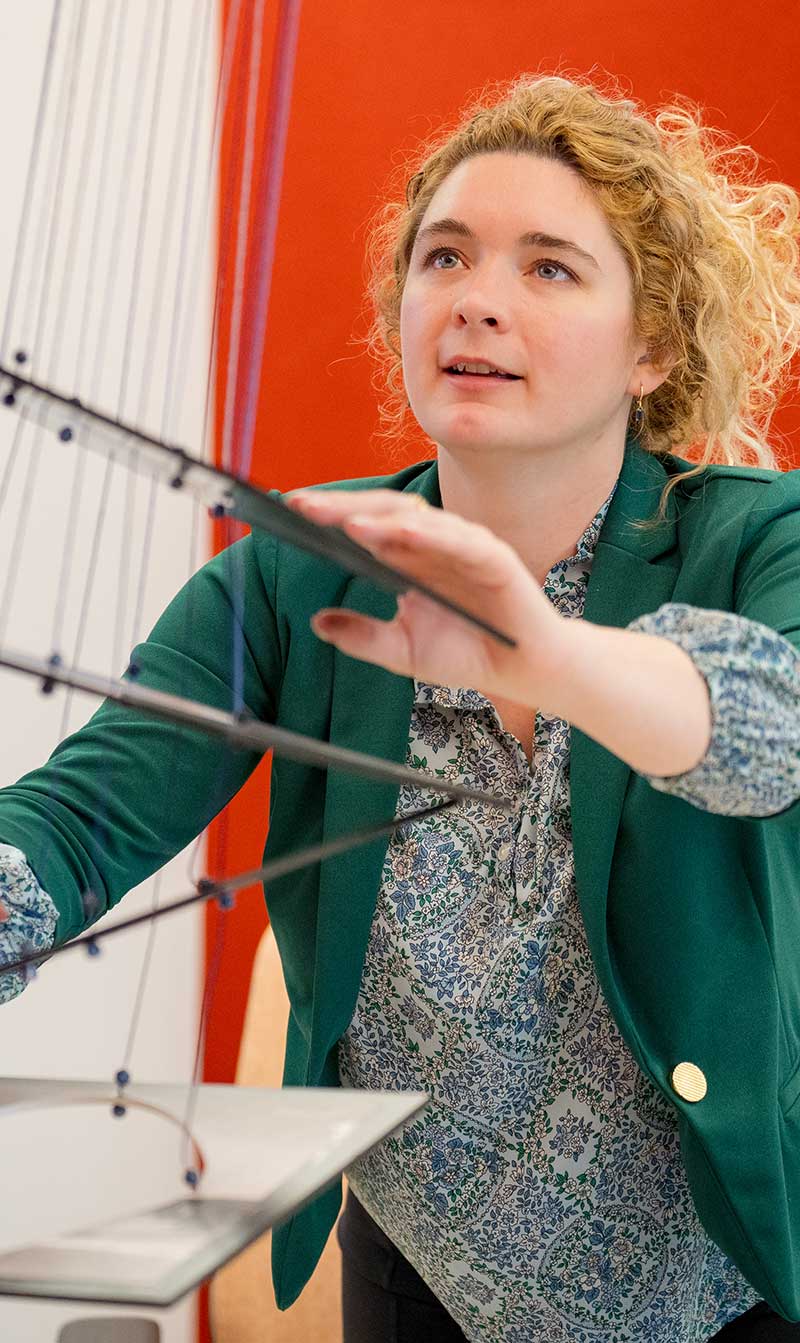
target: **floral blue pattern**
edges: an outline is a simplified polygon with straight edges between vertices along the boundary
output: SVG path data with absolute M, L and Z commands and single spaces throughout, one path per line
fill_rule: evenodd
M 644 774 L 655 789 L 675 795 L 703 809 L 723 815 L 768 816 L 787 808 L 800 794 L 800 655 L 790 642 L 768 626 L 728 612 L 670 603 L 633 621 L 627 628 L 671 639 L 689 653 L 709 687 L 713 727 L 709 749 L 696 767 L 682 775 L 665 778 Z
M 759 1296 L 698 1223 L 681 1159 L 676 1112 L 638 1068 L 600 994 L 577 901 L 571 835 L 568 722 L 537 713 L 531 763 L 488 699 L 473 689 L 435 686 L 416 681 L 407 763 L 522 802 L 515 817 L 465 803 L 393 835 L 386 856 L 354 1017 L 338 1048 L 341 1082 L 355 1087 L 426 1090 L 433 1099 L 419 1116 L 354 1164 L 347 1173 L 354 1192 L 475 1343 L 701 1343 L 757 1302 Z M 789 642 L 767 627 L 733 614 L 670 603 L 627 627 L 674 640 L 691 656 L 709 686 L 714 731 L 706 755 L 690 772 L 670 779 L 644 775 L 656 789 L 724 814 L 766 815 L 784 808 L 800 794 L 800 657 Z M 551 568 L 543 590 L 564 617 L 582 617 L 593 552 L 617 485 L 578 542 L 575 554 Z M 424 805 L 423 794 L 404 786 L 397 811 Z
M 50 896 L 42 889 L 20 850 L 7 844 L 0 844 L 0 905 L 4 906 L 10 917 L 0 925 L 0 965 L 8 964 L 28 954 L 40 951 L 44 954 L 53 946 L 58 912 Z M 18 995 L 33 975 L 20 972 L 0 975 L 0 1005 Z

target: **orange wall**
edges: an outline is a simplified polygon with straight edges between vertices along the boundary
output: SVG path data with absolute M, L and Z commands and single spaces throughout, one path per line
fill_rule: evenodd
M 393 164 L 457 112 L 486 82 L 563 65 L 587 73 L 595 66 L 622 77 L 648 106 L 681 91 L 706 106 L 707 120 L 753 145 L 766 160 L 765 172 L 800 189 L 800 149 L 795 129 L 796 83 L 800 41 L 794 6 L 771 9 L 767 22 L 759 22 L 750 0 L 730 0 L 711 8 L 690 3 L 633 3 L 627 0 L 563 0 L 555 7 L 534 6 L 529 0 L 462 0 L 450 7 L 414 0 L 393 6 L 360 0 L 304 0 L 252 473 L 257 483 L 286 490 L 302 484 L 396 469 L 372 435 L 378 424 L 368 356 L 350 342 L 366 330 L 362 291 L 365 228 Z M 230 916 L 206 1047 L 206 1079 L 222 1082 L 233 1078 L 253 950 L 266 919 L 258 894 L 241 898 Z M 227 831 L 216 825 L 212 839 L 212 871 L 240 870 L 259 861 L 267 814 L 267 768 L 263 765 L 228 811 Z M 235 169 L 237 133 L 232 112 L 224 147 L 222 221 Z M 800 427 L 797 404 L 776 416 L 776 427 L 790 435 Z M 232 257 L 225 229 L 220 241 L 229 301 Z M 264 59 L 261 114 L 266 108 L 270 63 Z M 270 24 L 267 47 L 271 47 L 275 5 L 266 5 Z M 211 950 L 217 914 L 208 914 Z M 426 455 L 410 445 L 407 461 Z

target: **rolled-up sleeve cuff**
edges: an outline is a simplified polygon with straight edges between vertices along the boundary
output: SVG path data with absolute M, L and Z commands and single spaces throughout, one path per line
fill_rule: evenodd
M 790 641 L 768 626 L 733 613 L 670 602 L 628 624 L 627 629 L 671 639 L 688 654 L 704 678 L 709 691 L 712 719 L 711 741 L 703 758 L 690 771 L 670 777 L 643 775 L 655 789 L 681 798 L 702 809 L 724 815 L 767 816 L 783 811 L 800 797 L 800 654 Z
M 41 952 L 44 956 L 54 945 L 58 911 L 50 896 L 43 890 L 21 851 L 13 846 L 0 843 L 0 902 L 5 908 L 9 916 L 0 926 L 0 1005 L 20 994 L 30 977 L 22 972 L 2 974 L 2 966 L 18 960 L 27 955 Z

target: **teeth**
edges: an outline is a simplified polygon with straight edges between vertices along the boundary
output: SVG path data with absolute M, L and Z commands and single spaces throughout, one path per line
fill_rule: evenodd
M 461 373 L 466 372 L 488 375 L 494 373 L 501 373 L 502 371 L 496 368 L 470 363 L 461 363 L 455 365 L 456 370 Z

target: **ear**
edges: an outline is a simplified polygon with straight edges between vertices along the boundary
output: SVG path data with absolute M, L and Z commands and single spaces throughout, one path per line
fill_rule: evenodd
M 676 358 L 662 356 L 656 361 L 649 352 L 644 352 L 636 361 L 627 390 L 631 396 L 638 397 L 641 388 L 644 387 L 644 394 L 648 395 L 657 389 L 666 379 L 677 362 Z

